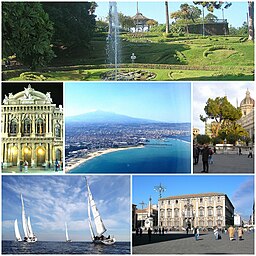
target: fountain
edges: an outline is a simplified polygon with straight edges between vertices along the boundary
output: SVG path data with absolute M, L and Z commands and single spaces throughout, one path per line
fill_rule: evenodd
M 117 2 L 109 2 L 109 28 L 108 35 L 106 39 L 106 47 L 107 63 L 114 67 L 114 71 L 109 71 L 101 75 L 102 80 L 119 80 L 123 81 L 142 80 L 152 80 L 157 76 L 153 73 L 148 71 L 142 70 L 119 70 L 119 66 L 118 66 L 121 61 L 121 49 L 120 45 L 119 26 L 119 22 L 117 8 Z M 136 57 L 133 52 L 131 59 L 132 59 L 133 64 Z
M 119 22 L 117 8 L 117 3 L 115 2 L 109 2 L 109 30 L 107 38 L 107 55 L 108 63 L 110 64 L 114 64 L 115 72 L 115 77 L 117 77 L 118 63 L 120 63 L 120 49 L 119 26 Z

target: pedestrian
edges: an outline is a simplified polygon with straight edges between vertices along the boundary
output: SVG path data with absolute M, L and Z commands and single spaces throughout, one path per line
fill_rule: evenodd
M 239 149 L 239 155 L 242 155 L 241 148 L 240 146 Z
M 216 150 L 217 152 L 215 145 L 214 147 L 214 154 L 216 154 Z
M 55 165 L 55 170 L 57 173 L 58 169 L 59 164 L 57 159 L 56 158 Z
M 209 169 L 208 159 L 210 154 L 210 152 L 207 144 L 204 144 L 204 146 L 202 150 L 202 157 L 203 167 L 203 171 L 201 172 L 205 173 L 208 173 Z
M 249 151 L 248 158 L 253 158 L 253 154 L 252 149 L 250 146 Z
M 199 155 L 198 148 L 197 149 L 196 145 L 193 146 L 193 151 L 194 165 L 195 165 L 199 162 L 197 160 Z
M 189 229 L 188 225 L 186 228 L 186 233 L 188 236 Z
M 160 226 L 158 230 L 159 234 L 160 236 L 161 234 L 161 228 Z
M 25 173 L 29 172 L 28 171 L 28 163 L 25 159 L 24 165 Z
M 19 164 L 19 171 L 22 172 L 23 168 L 23 161 L 21 160 Z
M 151 241 L 151 234 L 152 232 L 149 226 L 148 231 L 148 236 L 149 244 Z
M 138 226 L 136 229 L 136 236 L 138 236 L 139 232 Z
M 238 238 L 239 240 L 243 240 L 243 228 L 240 226 L 238 229 Z
M 199 229 L 200 228 L 196 227 L 194 229 L 195 240 L 198 241 L 199 239 Z
M 164 235 L 164 231 L 165 231 L 163 226 L 162 229 L 162 235 Z
M 213 152 L 211 148 L 209 148 L 209 153 L 208 160 L 208 164 L 213 164 Z
M 228 228 L 228 232 L 230 241 L 236 240 L 235 239 L 235 230 L 233 226 L 232 225 Z
M 141 237 L 142 235 L 142 228 L 140 226 L 139 231 Z
M 213 232 L 215 237 L 215 240 L 218 240 L 219 238 L 219 234 L 218 229 L 216 226 Z
M 197 165 L 199 161 L 199 157 L 201 150 L 199 146 L 200 145 L 196 145 L 197 151 L 196 159 L 196 163 Z

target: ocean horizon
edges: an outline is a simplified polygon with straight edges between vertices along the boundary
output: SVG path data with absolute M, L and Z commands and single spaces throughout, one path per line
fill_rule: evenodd
M 83 163 L 77 167 L 69 171 L 69 173 L 135 173 L 191 173 L 191 136 L 176 136 L 171 138 L 167 138 L 159 140 L 155 139 L 150 140 L 143 148 L 135 148 L 104 154 L 89 160 Z

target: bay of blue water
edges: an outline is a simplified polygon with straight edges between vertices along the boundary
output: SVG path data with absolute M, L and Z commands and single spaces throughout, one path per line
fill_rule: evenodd
M 113 245 L 109 246 L 98 244 L 94 244 L 90 242 L 73 242 L 69 243 L 63 242 L 57 242 L 39 241 L 35 243 L 30 243 L 11 241 L 2 241 L 2 254 L 130 254 L 130 242 L 117 242 Z
M 191 144 L 187 141 L 190 141 L 190 137 L 171 138 L 163 140 L 151 140 L 142 148 L 129 149 L 105 154 L 90 160 L 70 171 L 70 173 L 191 173 Z

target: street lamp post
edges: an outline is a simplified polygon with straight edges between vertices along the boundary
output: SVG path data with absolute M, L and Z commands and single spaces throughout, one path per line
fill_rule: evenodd
M 155 191 L 159 193 L 159 200 L 162 196 L 162 193 L 166 191 L 166 189 L 160 182 L 160 185 L 159 186 L 155 186 L 154 189 Z M 158 228 L 160 225 L 160 208 L 158 203 Z

